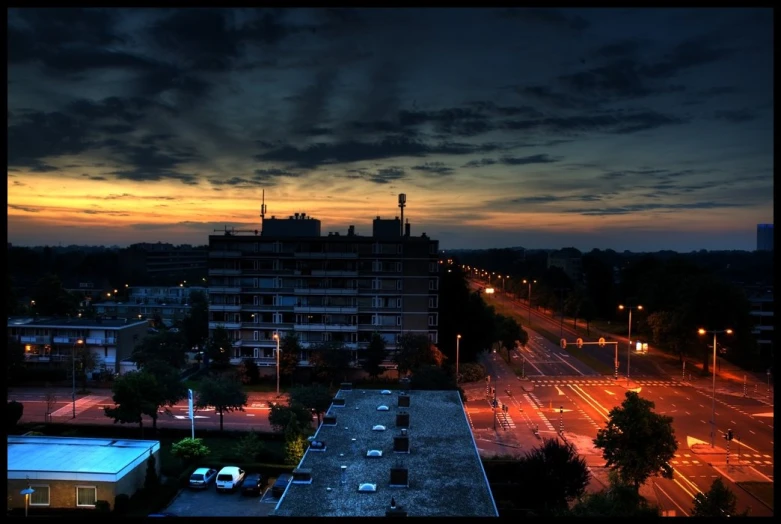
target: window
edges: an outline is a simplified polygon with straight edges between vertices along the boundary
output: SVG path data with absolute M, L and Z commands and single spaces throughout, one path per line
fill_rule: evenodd
M 402 285 L 402 280 L 400 279 L 396 281 L 397 286 L 397 290 L 402 290 L 403 286 Z
M 429 290 L 437 290 L 437 279 L 432 279 L 430 280 L 429 281 Z
M 258 306 L 259 304 L 259 297 L 256 295 L 254 295 L 253 298 L 253 304 L 254 306 Z
M 438 308 L 438 297 L 434 296 L 433 297 L 429 297 L 429 308 L 436 309 L 434 308 Z
M 31 485 L 31 487 L 35 491 L 31 494 L 29 504 L 32 506 L 48 506 L 50 503 L 50 489 L 48 485 Z
M 401 262 L 397 262 L 396 265 L 396 272 L 402 272 L 402 264 Z
M 429 265 L 429 272 L 434 273 L 436 273 L 438 270 L 438 263 L 436 262 L 430 262 Z
M 96 487 L 92 486 L 76 486 L 76 498 L 77 496 L 76 505 L 79 507 L 85 506 L 94 507 L 97 499 L 96 494 Z
M 397 316 L 396 319 L 397 322 L 395 323 L 399 326 L 403 325 L 402 324 L 402 316 Z
M 437 324 L 437 314 L 432 314 L 434 315 L 429 315 L 429 326 L 436 326 Z
M 259 339 L 259 332 L 257 331 L 253 331 L 253 339 L 254 341 L 258 341 Z

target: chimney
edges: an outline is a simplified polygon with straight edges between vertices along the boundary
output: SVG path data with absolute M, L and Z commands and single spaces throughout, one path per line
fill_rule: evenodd
M 403 393 L 399 395 L 398 400 L 398 407 L 409 407 L 410 405 L 410 399 L 409 395 Z
M 354 225 L 350 225 L 348 228 L 348 236 L 354 236 L 355 234 L 355 227 Z
M 407 221 L 407 223 L 405 225 L 405 236 L 408 237 L 410 236 L 411 232 L 411 227 L 409 221 Z
M 397 453 L 410 453 L 410 448 L 409 437 L 405 434 L 399 436 L 395 436 L 393 439 L 393 451 Z
M 297 211 L 295 214 L 294 212 L 295 219 L 298 220 L 299 218 L 299 214 Z
M 399 465 L 390 469 L 390 487 L 402 487 L 409 488 L 409 478 L 408 469 Z
M 341 465 L 341 484 L 346 484 L 346 472 L 347 466 L 345 465 Z
M 302 220 L 305 219 L 306 215 L 307 214 L 302 212 L 300 215 L 300 216 Z
M 400 412 L 396 414 L 396 426 L 402 428 L 409 428 L 409 412 Z

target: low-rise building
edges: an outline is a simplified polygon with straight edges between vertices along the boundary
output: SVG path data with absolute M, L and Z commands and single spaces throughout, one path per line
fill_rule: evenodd
M 282 495 L 273 513 L 277 516 L 311 517 L 332 516 L 443 516 L 488 517 L 499 515 L 458 391 L 419 391 L 397 392 L 373 390 L 354 390 L 349 384 L 343 384 L 293 475 L 293 479 Z
M 108 300 L 93 303 L 96 314 L 112 317 L 142 319 L 149 319 L 160 318 L 163 324 L 170 327 L 190 314 L 191 309 L 190 300 L 190 294 L 194 292 L 203 293 L 208 299 L 208 291 L 206 287 L 158 286 L 132 286 L 127 289 L 127 299 L 122 301 Z
M 135 347 L 148 332 L 148 322 L 144 320 L 120 318 L 111 319 L 56 318 L 8 317 L 8 336 L 24 345 L 26 362 L 30 365 L 43 365 L 53 367 L 66 367 L 70 372 L 74 352 L 86 348 L 93 353 L 100 364 L 96 370 L 106 370 L 116 374 L 120 372 L 120 361 L 130 357 Z
M 144 440 L 123 440 L 37 436 L 7 436 L 7 495 L 9 508 L 25 508 L 25 497 L 20 492 L 28 487 L 33 490 L 28 502 L 30 507 L 63 508 L 94 508 L 98 500 L 107 501 L 112 509 L 117 495 L 124 494 L 131 496 L 144 485 L 149 456 L 154 456 L 158 475 L 160 471 L 159 451 L 161 442 Z

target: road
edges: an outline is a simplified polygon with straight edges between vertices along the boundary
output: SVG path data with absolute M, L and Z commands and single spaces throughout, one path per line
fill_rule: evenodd
M 55 390 L 57 399 L 53 407 L 52 422 L 66 423 L 113 424 L 113 420 L 105 416 L 103 407 L 113 407 L 112 394 L 110 390 L 94 390 L 88 395 L 77 395 L 76 406 L 76 419 L 72 418 L 73 405 L 71 401 L 71 390 Z M 243 412 L 239 411 L 224 414 L 224 428 L 234 430 L 247 430 L 270 431 L 271 427 L 268 421 L 269 403 L 276 400 L 274 393 L 250 393 L 248 403 Z M 15 400 L 24 404 L 24 412 L 21 422 L 44 422 L 47 409 L 46 393 L 42 388 L 16 388 L 8 392 L 8 400 Z M 170 408 L 170 414 L 161 409 L 157 423 L 159 427 L 172 427 L 191 428 L 191 423 L 188 417 L 188 407 L 186 399 Z M 195 411 L 195 429 L 202 428 L 219 429 L 219 415 L 212 409 Z M 150 417 L 144 416 L 144 427 L 151 427 L 152 421 Z
M 474 386 L 467 409 L 479 448 L 497 453 L 525 452 L 539 444 L 539 438 L 556 438 L 562 431 L 566 439 L 574 443 L 593 471 L 604 471 L 604 460 L 592 441 L 598 429 L 604 427 L 610 410 L 621 403 L 627 390 L 626 382 L 583 369 L 583 364 L 568 367 L 559 348 L 531 331 L 529 348 L 517 352 L 525 357 L 511 358 L 510 366 L 495 353 L 484 359 L 500 408 L 496 413 L 484 396 L 484 385 Z M 658 501 L 663 510 L 686 516 L 691 512 L 692 500 L 697 492 L 706 492 L 714 479 L 720 476 L 737 497 L 739 510 L 751 508 L 751 514 L 772 516 L 773 511 L 735 483 L 748 480 L 773 482 L 773 411 L 762 401 L 726 393 L 717 393 L 716 428 L 718 433 L 714 448 L 710 450 L 711 391 L 665 377 L 632 380 L 632 389 L 655 403 L 655 411 L 672 417 L 680 449 L 671 463 L 675 471 L 674 479 L 651 478 L 645 485 L 643 495 Z M 730 463 L 728 467 L 723 432 L 731 428 L 736 436 L 741 435 L 741 457 L 737 457 L 737 439 L 732 442 Z M 521 381 L 515 372 L 526 357 L 526 379 Z M 502 404 L 509 407 L 506 413 L 501 408 Z

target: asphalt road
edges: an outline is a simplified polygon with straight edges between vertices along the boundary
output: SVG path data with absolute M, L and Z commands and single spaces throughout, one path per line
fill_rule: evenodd
M 76 418 L 73 419 L 73 407 L 70 390 L 55 390 L 57 399 L 52 406 L 52 421 L 63 423 L 113 424 L 113 420 L 105 416 L 103 407 L 113 407 L 112 395 L 110 389 L 101 390 L 95 389 L 88 395 L 77 395 L 76 404 Z M 272 393 L 250 393 L 247 407 L 243 410 L 224 414 L 223 423 L 224 429 L 270 431 L 271 427 L 268 421 L 269 403 L 276 400 L 276 395 Z M 24 406 L 24 413 L 21 422 L 44 422 L 47 409 L 46 392 L 41 388 L 15 388 L 8 392 L 7 399 L 20 401 Z M 191 428 L 191 422 L 188 417 L 188 407 L 186 399 L 170 409 L 170 414 L 161 409 L 157 422 L 159 427 L 174 427 Z M 196 434 L 199 427 L 219 428 L 219 415 L 212 409 L 194 411 Z M 152 418 L 144 416 L 144 427 L 152 427 Z
M 680 451 L 672 461 L 675 472 L 674 479 L 651 478 L 644 489 L 653 496 L 664 510 L 680 515 L 689 515 L 696 492 L 706 492 L 715 478 L 721 476 L 736 496 L 739 510 L 751 508 L 751 514 L 771 516 L 773 512 L 735 483 L 748 480 L 773 482 L 773 427 L 772 407 L 762 400 L 744 397 L 719 389 L 716 396 L 716 425 L 715 454 L 710 451 L 711 389 L 702 384 L 693 384 L 662 377 L 631 380 L 630 388 L 655 403 L 655 412 L 672 416 Z M 512 368 L 518 368 L 518 359 L 512 357 L 510 366 L 496 354 L 489 355 L 483 362 L 491 376 L 491 386 L 496 388 L 498 405 L 508 405 L 508 412 L 493 409 L 487 399 L 480 399 L 481 387 L 474 389 L 475 400 L 468 402 L 467 411 L 480 449 L 487 449 L 492 438 L 499 443 L 493 452 L 509 449 L 528 450 L 539 442 L 533 433 L 545 438 L 556 438 L 562 430 L 567 440 L 574 442 L 591 468 L 603 468 L 604 460 L 591 442 L 599 428 L 604 427 L 611 409 L 621 403 L 627 390 L 626 379 L 617 380 L 584 369 L 582 364 L 570 367 L 563 363 L 562 350 L 530 333 L 530 347 L 520 353 L 528 357 L 525 368 L 527 380 L 519 380 Z M 741 458 L 737 456 L 737 440 L 732 441 L 730 465 L 727 465 L 724 434 L 728 428 L 741 437 Z

